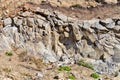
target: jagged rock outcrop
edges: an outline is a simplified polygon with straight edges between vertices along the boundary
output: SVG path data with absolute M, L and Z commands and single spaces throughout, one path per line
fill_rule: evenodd
M 0 37 L 0 51 L 2 52 L 6 51 L 10 51 L 14 49 L 23 49 L 23 51 L 27 51 L 29 55 L 33 54 L 38 57 L 42 58 L 45 62 L 64 62 L 61 64 L 67 64 L 71 63 L 73 64 L 82 57 L 89 58 L 97 60 L 101 60 L 107 63 L 116 62 L 120 62 L 120 58 L 119 60 L 120 54 L 120 32 L 119 34 L 120 28 L 120 19 L 113 19 L 109 18 L 104 20 L 95 19 L 91 20 L 81 20 L 69 17 L 59 12 L 46 9 L 42 9 L 39 7 L 35 8 L 31 8 L 28 6 L 24 6 L 24 8 L 14 16 L 1 19 L 1 27 L 0 32 L 1 30 Z
M 118 0 L 95 0 L 96 2 L 101 3 L 108 3 L 106 4 L 118 3 Z

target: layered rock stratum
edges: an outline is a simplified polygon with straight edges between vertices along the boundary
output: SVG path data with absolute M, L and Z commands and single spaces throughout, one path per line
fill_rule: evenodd
M 23 61 L 30 58 L 29 57 L 29 56 L 33 56 L 37 59 L 42 59 L 44 63 L 51 64 L 51 65 L 56 64 L 53 66 L 59 66 L 72 64 L 73 65 L 77 63 L 80 59 L 87 59 L 87 61 L 93 64 L 95 72 L 99 73 L 100 74 L 114 74 L 116 71 L 119 72 L 120 53 L 120 32 L 119 34 L 120 28 L 120 5 L 114 5 L 109 7 L 111 8 L 107 10 L 110 11 L 110 9 L 114 8 L 116 9 L 114 15 L 107 13 L 103 15 L 97 15 L 96 18 L 92 18 L 96 14 L 91 14 L 87 17 L 83 19 L 91 19 L 89 20 L 82 20 L 82 17 L 86 17 L 83 15 L 79 17 L 77 16 L 75 17 L 70 14 L 69 11 L 67 13 L 68 8 L 65 9 L 56 7 L 57 10 L 53 7 L 48 8 L 50 5 L 46 7 L 46 5 L 39 5 L 31 3 L 27 3 L 21 7 L 17 8 L 15 11 L 8 14 L 0 19 L 0 50 L 1 54 L 7 52 L 13 51 L 17 54 L 24 52 L 26 52 L 28 56 L 24 58 L 24 56 L 22 56 Z M 89 11 L 84 14 L 86 15 L 91 12 L 87 9 L 86 8 L 85 11 Z M 78 80 L 85 80 L 81 78 L 80 78 L 76 76 Z M 107 7 L 101 7 L 100 10 L 101 10 Z M 43 76 L 41 73 L 38 73 L 39 76 Z M 43 79 L 41 80 L 45 80 L 48 78 L 43 77 Z M 93 12 L 97 11 L 94 7 Z M 68 9 L 73 11 L 75 11 L 72 9 Z M 39 68 L 42 65 L 38 65 Z M 93 80 L 89 78 L 88 80 Z M 80 11 L 84 11 L 85 10 L 80 10 Z M 76 10 L 74 14 L 77 12 Z M 52 77 L 51 80 L 53 80 Z M 66 12 L 64 13 L 61 12 Z M 109 16 L 112 15 L 111 17 Z

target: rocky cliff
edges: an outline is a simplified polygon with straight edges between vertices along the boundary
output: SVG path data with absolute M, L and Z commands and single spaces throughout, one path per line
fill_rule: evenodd
M 10 17 L 5 17 L 1 18 L 0 23 L 1 21 L 0 34 L 0 52 L 3 53 L 7 51 L 15 51 L 20 50 L 22 53 L 22 51 L 26 51 L 28 55 L 33 55 L 37 57 L 38 58 L 42 58 L 45 63 L 54 62 L 58 64 L 59 65 L 74 64 L 79 60 L 83 58 L 87 58 L 91 59 L 91 61 L 95 66 L 95 68 L 96 72 L 103 73 L 110 73 L 110 74 L 114 73 L 116 67 L 118 71 L 118 65 L 116 65 L 117 61 L 119 64 L 120 60 L 119 58 L 120 56 L 120 32 L 119 34 L 120 28 L 120 19 L 118 18 L 112 18 L 114 19 L 109 18 L 102 20 L 102 19 L 82 20 L 75 18 L 70 17 L 60 12 L 46 9 L 43 9 L 39 7 L 33 7 L 35 6 L 30 7 L 30 6 L 31 5 L 27 4 L 25 6 L 20 8 L 20 11 Z

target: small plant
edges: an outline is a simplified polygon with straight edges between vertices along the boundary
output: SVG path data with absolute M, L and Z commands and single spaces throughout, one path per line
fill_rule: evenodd
M 70 7 L 77 8 L 81 8 L 81 5 L 79 4 L 73 4 L 75 5 L 71 5 Z
M 28 73 L 21 73 L 22 76 L 30 76 L 30 74 Z
M 12 52 L 6 52 L 5 55 L 10 56 L 14 55 L 13 54 Z
M 117 71 L 114 73 L 114 77 L 117 77 L 119 74 Z
M 69 77 L 68 75 L 68 79 L 73 80 L 75 80 L 76 79 L 74 75 L 70 75 Z
M 85 60 L 81 60 L 77 63 L 80 67 L 81 66 L 94 70 L 93 65 L 90 63 L 83 61 Z
M 20 60 L 20 61 L 25 62 L 26 61 L 27 53 L 28 52 L 24 51 L 19 54 L 18 55 L 18 56 Z
M 20 59 L 21 58 L 22 58 L 28 54 L 26 53 L 28 52 L 24 51 L 22 52 L 18 55 Z
M 3 68 L 2 70 L 7 73 L 11 72 L 12 70 L 8 68 Z
M 72 69 L 68 66 L 60 66 L 58 70 L 61 71 L 70 71 Z
M 90 76 L 95 79 L 99 78 L 99 74 L 97 73 L 92 73 Z

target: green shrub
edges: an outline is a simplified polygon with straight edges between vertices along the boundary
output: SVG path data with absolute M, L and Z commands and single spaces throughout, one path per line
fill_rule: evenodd
M 92 73 L 90 76 L 95 79 L 99 78 L 99 74 L 95 73 Z
M 81 60 L 77 63 L 80 67 L 81 66 L 94 70 L 93 65 L 90 63 L 83 61 L 85 60 Z
M 12 52 L 6 52 L 5 55 L 10 56 L 14 55 L 13 54 Z
M 68 66 L 60 66 L 58 70 L 61 71 L 70 71 L 72 69 Z
M 118 72 L 115 72 L 114 75 L 114 77 L 117 77 L 119 75 Z
M 74 75 L 70 75 L 69 77 L 68 75 L 68 79 L 73 80 L 75 80 L 75 76 Z
M 79 4 L 73 4 L 75 5 L 71 5 L 70 7 L 77 8 L 81 8 L 81 5 Z

